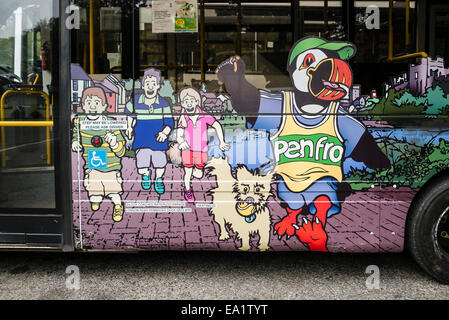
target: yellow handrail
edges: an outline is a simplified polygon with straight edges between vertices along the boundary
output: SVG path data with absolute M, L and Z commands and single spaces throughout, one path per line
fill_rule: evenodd
M 397 61 L 404 60 L 412 58 L 422 57 L 423 58 L 427 58 L 428 56 L 429 55 L 425 52 L 417 52 L 415 53 L 407 54 L 400 56 L 392 57 L 388 57 L 388 61 Z
M 1 132 L 2 162 L 2 167 L 6 167 L 6 132 L 5 127 L 46 127 L 47 155 L 47 165 L 51 165 L 51 155 L 50 132 L 50 128 L 54 125 L 53 121 L 50 121 L 50 99 L 47 93 L 42 91 L 26 90 L 7 90 L 2 96 L 0 102 L 0 122 Z M 46 104 L 46 121 L 5 121 L 5 102 L 7 95 L 17 94 L 38 95 L 44 97 Z
M 0 127 L 53 127 L 54 125 L 54 121 L 0 121 Z
M 420 57 L 427 58 L 428 54 L 425 52 L 417 52 L 394 57 L 393 54 L 393 45 L 394 41 L 393 26 L 393 4 L 394 6 L 393 0 L 389 0 L 389 30 L 388 37 L 389 35 L 388 44 L 388 54 L 387 61 L 390 62 L 403 60 Z M 410 44 L 409 31 L 409 25 L 408 27 L 410 16 L 409 12 L 410 8 L 410 2 L 406 0 L 406 36 L 405 40 L 406 46 Z
M 33 74 L 27 78 L 27 82 L 30 83 L 31 77 L 36 76 L 32 84 L 31 85 L 35 86 L 37 83 L 39 78 L 39 74 L 35 73 L 36 74 Z

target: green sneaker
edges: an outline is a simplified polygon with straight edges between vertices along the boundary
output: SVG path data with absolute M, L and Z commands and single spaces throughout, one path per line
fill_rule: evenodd
M 160 195 L 164 194 L 165 192 L 165 188 L 162 178 L 157 178 L 155 184 L 155 191 Z
M 151 180 L 151 171 L 147 177 L 147 175 L 143 175 L 142 178 L 142 182 L 141 184 L 143 189 L 146 190 L 150 190 L 151 188 L 152 181 Z

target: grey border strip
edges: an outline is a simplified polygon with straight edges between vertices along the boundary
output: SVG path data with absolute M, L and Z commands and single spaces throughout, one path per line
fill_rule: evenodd
M 66 15 L 65 8 L 70 5 L 70 0 L 59 0 L 59 6 L 60 17 L 59 21 L 60 43 L 59 67 L 60 65 L 59 80 L 59 118 L 57 122 L 59 145 L 59 178 L 57 182 L 57 186 L 60 190 L 60 200 L 63 226 L 62 249 L 66 252 L 70 252 L 74 251 L 72 207 L 72 183 L 71 152 L 70 148 L 71 144 L 70 133 L 71 128 L 70 91 L 70 86 L 71 70 L 70 66 L 71 60 L 71 34 L 65 25 Z

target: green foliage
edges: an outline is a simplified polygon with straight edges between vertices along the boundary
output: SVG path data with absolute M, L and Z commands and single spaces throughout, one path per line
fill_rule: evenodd
M 441 114 L 444 109 L 445 111 L 445 107 L 449 105 L 449 98 L 445 94 L 443 90 L 439 85 L 434 88 L 428 88 L 424 96 L 427 101 L 427 107 L 424 112 L 427 117 L 435 117 L 440 114 Z
M 443 89 L 439 86 L 435 86 L 434 88 L 428 88 L 423 96 L 415 97 L 406 89 L 397 92 L 401 94 L 398 98 L 394 99 L 393 104 L 397 107 L 403 110 L 413 110 L 415 114 L 423 113 L 430 118 L 434 118 L 441 114 L 446 114 L 449 106 L 449 97 L 445 93 Z M 421 108 L 422 110 L 416 109 Z
M 0 39 L 0 66 L 12 68 L 12 64 L 14 51 L 14 41 L 13 37 L 8 39 Z
M 417 97 L 413 96 L 410 92 L 406 91 L 401 97 L 394 100 L 394 104 L 399 107 L 406 105 L 412 105 L 414 106 L 421 105 L 425 106 L 426 103 L 426 99 L 423 97 Z
M 409 89 L 405 88 L 397 91 L 393 88 L 390 88 L 386 97 L 382 97 L 382 99 L 369 99 L 366 105 L 359 113 L 362 115 L 373 115 L 373 120 L 380 120 L 380 115 L 414 114 L 424 114 L 428 118 L 436 118 L 438 115 L 447 114 L 449 110 L 449 97 L 440 86 L 436 86 L 433 88 L 428 88 L 423 96 L 416 97 L 410 93 Z
M 386 97 L 382 97 L 376 104 L 374 99 L 369 99 L 367 104 L 358 114 L 365 115 L 373 115 L 373 120 L 381 120 L 381 115 L 413 114 L 420 114 L 425 110 L 425 106 L 419 102 L 416 101 L 407 88 L 396 91 L 394 88 L 390 88 Z
M 160 96 L 166 98 L 168 102 L 169 102 L 171 106 L 175 104 L 176 102 L 175 95 L 175 91 L 170 81 L 168 80 L 164 80 L 161 85 L 161 87 L 159 91 Z
M 373 171 L 354 169 L 347 174 L 347 180 L 351 185 L 354 190 L 360 190 L 369 187 L 372 183 L 379 184 L 386 186 L 398 185 L 413 188 L 420 188 L 434 175 L 443 170 L 449 168 L 449 141 L 440 138 L 438 145 L 432 145 L 430 142 L 423 146 L 418 146 L 393 138 L 385 138 L 378 144 L 388 156 L 392 163 L 392 165 L 389 169 Z
M 365 108 L 369 108 L 369 109 L 373 107 L 379 103 L 380 101 L 380 99 L 378 98 L 369 98 L 366 103 Z
M 439 147 L 438 148 L 442 154 L 447 155 L 449 152 L 449 145 L 448 141 L 444 140 L 445 139 L 440 139 L 439 143 Z

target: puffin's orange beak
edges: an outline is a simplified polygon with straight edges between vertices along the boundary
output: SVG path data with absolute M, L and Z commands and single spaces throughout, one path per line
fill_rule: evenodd
M 309 85 L 309 90 L 312 95 L 319 99 L 327 101 L 333 101 L 341 99 L 347 95 L 352 84 L 352 72 L 348 64 L 344 60 L 328 58 L 322 61 L 314 68 L 310 68 L 307 72 L 310 78 Z

